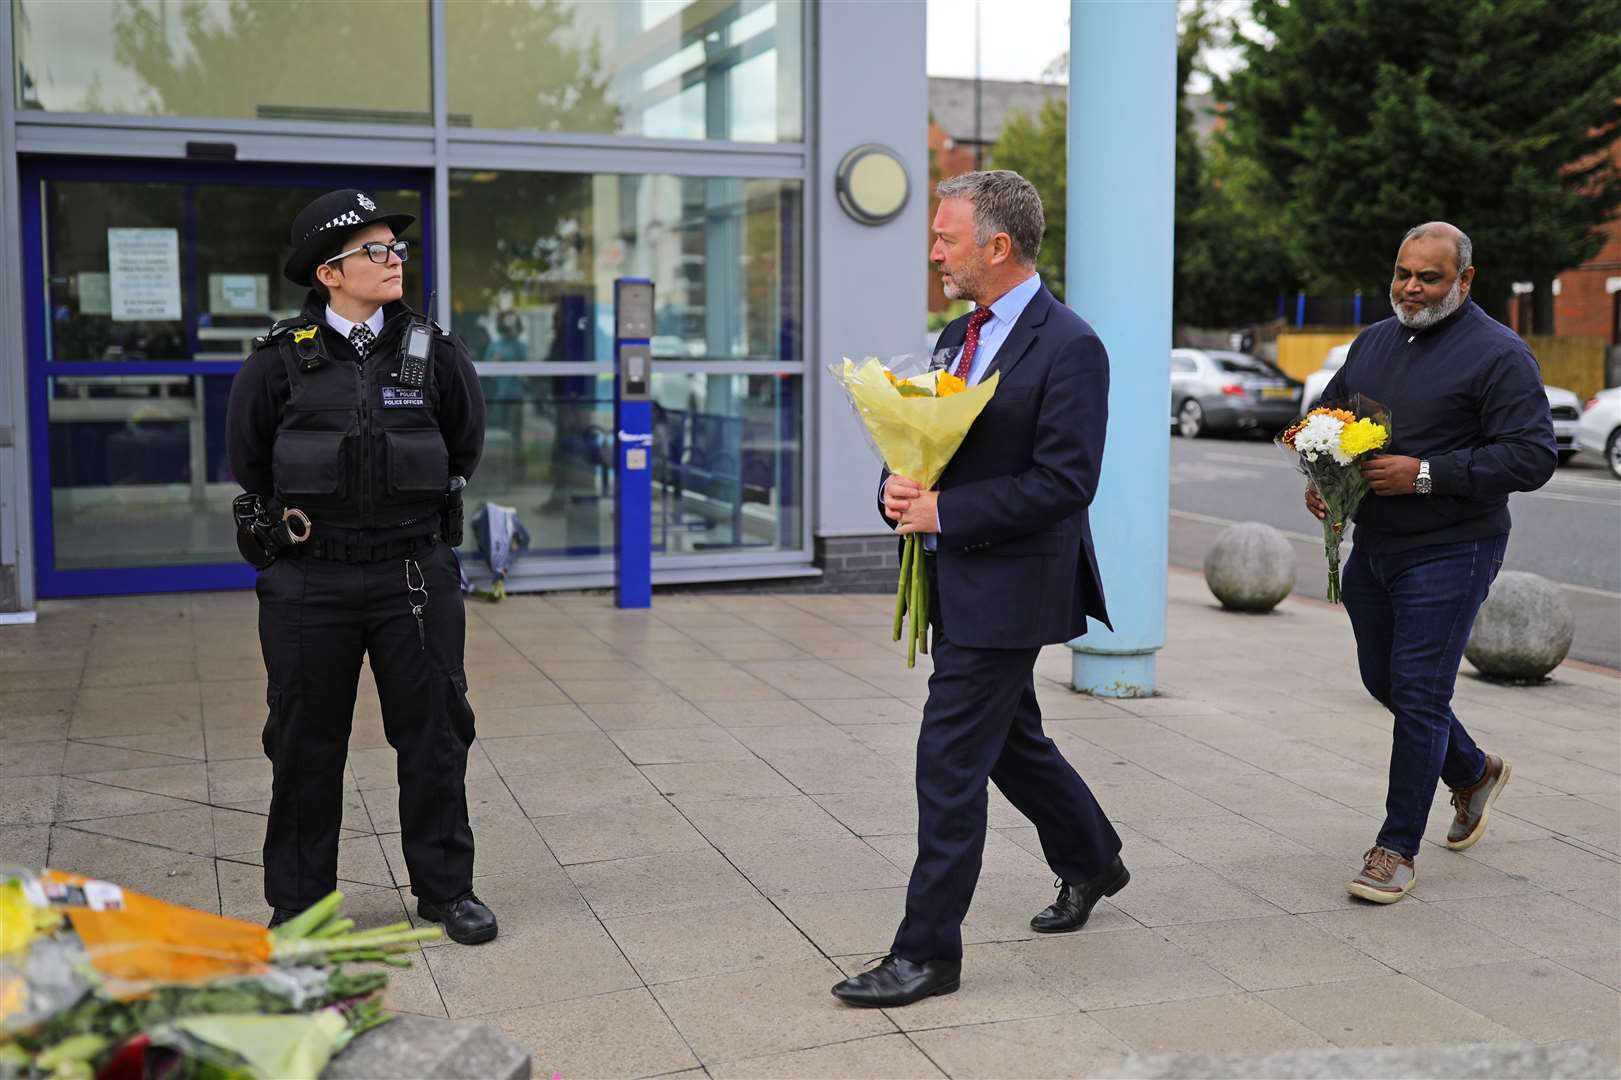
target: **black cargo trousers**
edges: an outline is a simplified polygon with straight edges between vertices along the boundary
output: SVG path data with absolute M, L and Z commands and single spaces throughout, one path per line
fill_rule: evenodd
M 266 900 L 273 906 L 300 911 L 336 888 L 339 828 L 342 821 L 345 767 L 362 658 L 370 658 L 388 742 L 396 751 L 402 848 L 414 895 L 432 901 L 450 901 L 470 891 L 475 853 L 465 794 L 466 760 L 475 732 L 464 671 L 465 619 L 458 562 L 450 546 L 434 543 L 408 557 L 420 568 L 428 594 L 419 631 L 406 581 L 406 558 L 350 563 L 307 557 L 283 557 L 257 575 L 260 639 L 268 676 L 268 716 L 262 743 L 273 767 L 273 790 L 263 851 Z

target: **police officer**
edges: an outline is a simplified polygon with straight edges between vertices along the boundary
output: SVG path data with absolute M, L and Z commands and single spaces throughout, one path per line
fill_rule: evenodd
M 463 778 L 474 727 L 463 666 L 465 617 L 453 544 L 460 540 L 460 489 L 481 458 L 485 405 L 466 347 L 401 301 L 411 215 L 384 213 L 366 193 L 346 188 L 314 199 L 294 220 L 285 275 L 311 290 L 299 315 L 278 322 L 259 340 L 232 385 L 227 422 L 229 460 L 246 493 L 235 504 L 239 546 L 259 570 L 260 638 L 269 681 L 264 748 L 273 765 L 273 790 L 264 849 L 266 896 L 278 926 L 335 888 L 346 752 L 362 659 L 370 658 L 388 740 L 396 752 L 403 851 L 421 918 L 443 923 L 450 938 L 467 945 L 494 939 L 496 917 L 472 892 L 474 853 Z

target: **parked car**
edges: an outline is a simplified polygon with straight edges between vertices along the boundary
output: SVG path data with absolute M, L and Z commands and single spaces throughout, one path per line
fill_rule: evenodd
M 1580 398 L 1573 392 L 1559 387 L 1545 386 L 1558 448 L 1560 465 L 1566 463 L 1577 453 L 1576 428 L 1581 415 Z M 1334 346 L 1326 355 L 1322 366 L 1307 376 L 1303 388 L 1300 413 L 1304 414 L 1318 405 L 1323 392 L 1334 375 L 1344 364 L 1350 348 L 1350 343 Z
M 1549 405 L 1558 449 L 1558 461 L 1562 466 L 1575 456 L 1579 449 L 1576 442 L 1576 435 L 1582 412 L 1582 403 L 1578 395 L 1567 389 L 1551 386 L 1544 386 Z
M 1587 402 L 1577 427 L 1576 442 L 1579 449 L 1601 454 L 1615 478 L 1621 479 L 1621 388 L 1613 387 L 1601 391 Z
M 1299 412 L 1302 384 L 1265 361 L 1241 352 L 1178 348 L 1171 352 L 1171 422 L 1178 434 L 1192 439 L 1212 431 L 1263 430 L 1270 434 L 1291 424 Z
M 1326 355 L 1322 365 L 1319 369 L 1307 375 L 1303 387 L 1300 414 L 1303 415 L 1318 404 L 1319 399 L 1332 377 L 1343 365 L 1350 348 L 1350 342 L 1332 347 Z

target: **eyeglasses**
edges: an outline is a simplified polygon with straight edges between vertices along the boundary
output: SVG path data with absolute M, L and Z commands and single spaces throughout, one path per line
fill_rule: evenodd
M 386 265 L 391 254 L 395 256 L 403 263 L 409 259 L 409 242 L 404 240 L 396 240 L 391 242 L 372 241 L 340 253 L 324 261 L 328 264 L 335 263 L 353 254 L 364 251 L 371 262 L 382 265 Z

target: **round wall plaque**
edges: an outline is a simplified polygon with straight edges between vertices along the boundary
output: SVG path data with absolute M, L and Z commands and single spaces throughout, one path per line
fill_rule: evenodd
M 838 164 L 835 180 L 836 194 L 841 207 L 851 218 L 865 225 L 880 225 L 895 219 L 905 206 L 909 196 L 909 179 L 903 163 L 895 152 L 879 144 L 864 144 L 851 149 Z

